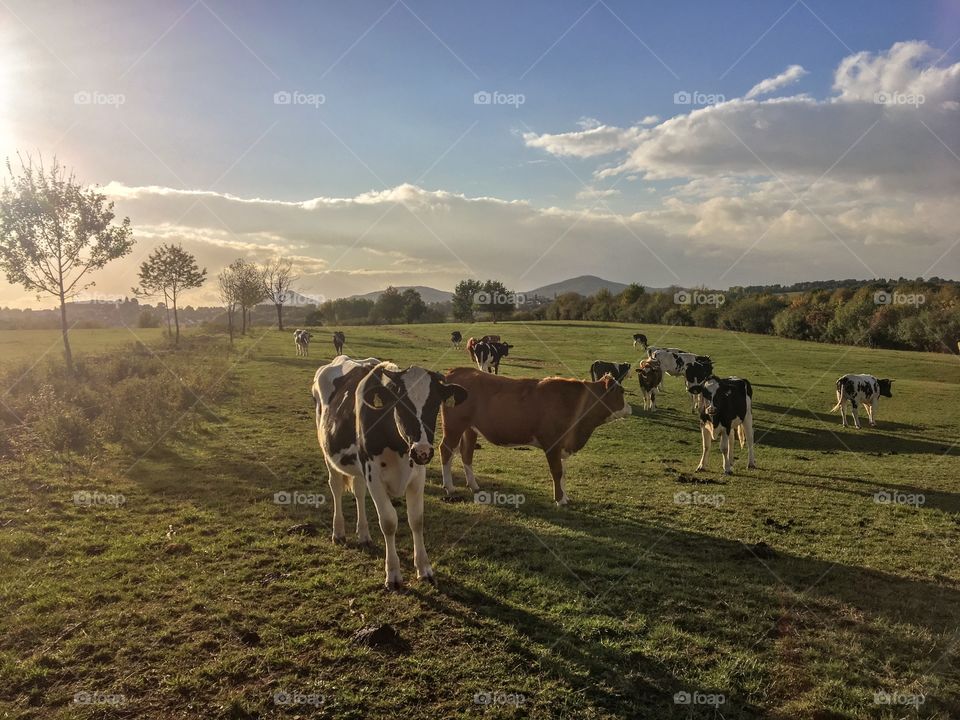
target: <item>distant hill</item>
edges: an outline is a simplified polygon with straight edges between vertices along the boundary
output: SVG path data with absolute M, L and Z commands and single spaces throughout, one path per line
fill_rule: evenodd
M 531 296 L 538 296 L 551 299 L 558 295 L 566 293 L 573 292 L 586 296 L 595 295 L 600 289 L 607 289 L 613 294 L 620 293 L 629 286 L 627 284 L 611 281 L 593 275 L 583 275 L 547 285 L 527 291 L 524 295 Z
M 398 290 L 402 292 L 410 287 L 418 291 L 422 299 L 426 303 L 439 303 L 451 301 L 454 293 L 425 286 L 396 286 Z M 369 293 L 351 296 L 351 298 L 361 298 L 376 301 L 385 290 L 377 290 Z

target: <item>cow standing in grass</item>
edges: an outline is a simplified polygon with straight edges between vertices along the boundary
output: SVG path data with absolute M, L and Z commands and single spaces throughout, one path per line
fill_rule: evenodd
M 662 382 L 663 375 L 661 366 L 659 361 L 648 358 L 642 360 L 636 370 L 640 387 L 644 402 L 644 409 L 655 410 L 656 408 L 655 402 L 657 389 Z
M 342 355 L 317 370 L 312 387 L 315 400 L 318 439 L 324 454 L 334 506 L 333 541 L 340 542 L 346 540 L 341 498 L 344 488 L 351 490 L 357 499 L 357 536 L 362 543 L 369 543 L 370 539 L 365 510 L 365 490 L 369 489 L 375 505 L 385 542 L 385 584 L 388 589 L 400 589 L 403 581 L 395 545 L 398 518 L 390 498 L 405 496 L 408 522 L 413 535 L 414 559 L 418 578 L 433 582 L 433 574 L 423 539 L 423 495 L 426 478 L 426 465 L 434 455 L 434 432 L 441 405 L 461 403 L 468 395 L 462 387 L 446 383 L 440 374 L 415 366 L 402 370 L 394 364 L 370 358 L 358 361 Z
M 452 331 L 451 333 L 450 340 L 452 348 L 459 349 L 463 340 L 462 335 L 460 331 Z
M 299 356 L 308 356 L 308 350 L 310 341 L 312 338 L 312 334 L 305 330 L 298 329 L 293 332 L 297 354 Z
M 748 380 L 732 377 L 723 379 L 712 376 L 702 383 L 694 384 L 687 391 L 698 398 L 701 415 L 702 455 L 696 471 L 705 470 L 711 443 L 719 432 L 720 448 L 723 459 L 724 474 L 732 474 L 733 458 L 733 433 L 737 434 L 742 449 L 746 443 L 748 451 L 748 468 L 756 468 L 753 446 L 754 434 L 752 420 L 752 386 Z
M 342 355 L 343 351 L 343 347 L 345 343 L 345 336 L 343 332 L 339 331 L 335 331 L 333 334 L 333 342 L 336 356 Z
M 871 427 L 875 426 L 875 413 L 881 396 L 892 397 L 892 379 L 878 379 L 874 376 L 865 374 L 847 374 L 838 379 L 836 383 L 836 390 L 837 404 L 833 407 L 831 412 L 840 410 L 842 418 L 842 424 L 845 428 L 847 424 L 844 402 L 849 402 L 855 427 L 861 429 L 858 412 L 859 405 L 863 405 L 866 409 L 869 423 Z

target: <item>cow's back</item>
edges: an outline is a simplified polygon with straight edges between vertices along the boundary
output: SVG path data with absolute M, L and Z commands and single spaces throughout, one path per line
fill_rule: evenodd
M 345 356 L 341 356 L 317 370 L 312 388 L 312 393 L 317 403 L 317 429 L 319 442 L 328 459 L 338 466 L 352 463 L 355 459 L 357 441 L 356 434 L 356 414 L 354 400 L 358 386 L 379 360 L 372 358 L 357 361 Z M 343 454 L 353 454 L 348 463 L 344 461 Z

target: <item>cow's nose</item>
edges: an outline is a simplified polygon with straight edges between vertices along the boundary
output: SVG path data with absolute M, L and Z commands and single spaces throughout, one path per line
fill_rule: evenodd
M 434 447 L 427 445 L 411 445 L 410 450 L 411 457 L 418 465 L 424 465 L 430 462 L 434 454 Z

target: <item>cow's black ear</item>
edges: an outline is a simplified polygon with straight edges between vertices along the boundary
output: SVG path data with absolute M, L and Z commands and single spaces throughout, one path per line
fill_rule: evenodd
M 689 394 L 702 394 L 703 387 L 699 384 L 693 384 L 688 389 Z
M 441 395 L 444 399 L 444 406 L 451 407 L 458 405 L 466 400 L 468 396 L 467 390 L 462 386 L 455 384 L 450 384 L 442 383 L 440 389 Z

